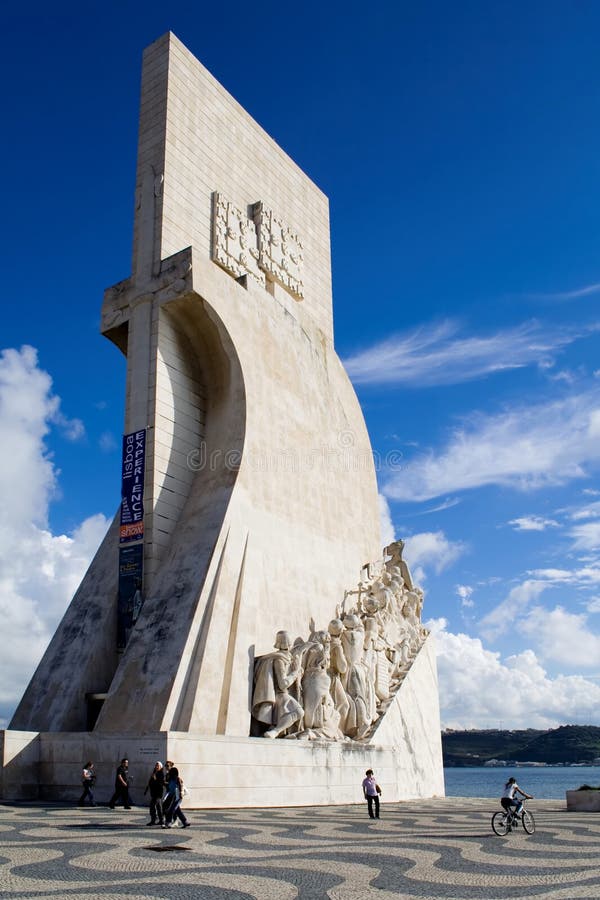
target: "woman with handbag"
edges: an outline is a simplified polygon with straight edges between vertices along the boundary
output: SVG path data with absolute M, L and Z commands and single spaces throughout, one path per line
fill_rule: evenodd
M 185 789 L 178 770 L 171 761 L 167 761 L 165 765 L 167 769 L 166 780 L 166 793 L 163 802 L 163 808 L 165 816 L 165 822 L 162 827 L 174 827 L 176 823 L 176 819 L 179 819 L 183 827 L 189 827 L 191 823 L 186 818 L 181 809 L 181 803 L 183 795 Z

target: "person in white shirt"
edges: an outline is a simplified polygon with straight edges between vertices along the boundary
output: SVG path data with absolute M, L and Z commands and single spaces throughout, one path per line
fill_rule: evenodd
M 372 769 L 368 769 L 362 783 L 363 794 L 368 804 L 368 812 L 370 818 L 379 818 L 380 804 L 379 796 L 381 793 L 381 789 L 377 783 Z
M 78 805 L 83 806 L 86 798 L 89 798 L 90 806 L 96 806 L 92 792 L 92 788 L 95 782 L 96 778 L 93 761 L 87 761 L 82 771 L 82 778 L 83 792 L 78 802 Z
M 519 794 L 526 799 L 533 799 L 533 797 L 521 789 L 518 785 L 514 777 L 510 777 L 505 785 L 503 794 L 501 798 L 501 804 L 507 812 L 511 812 L 513 807 L 517 815 L 520 814 L 522 807 L 522 801 L 516 798 L 515 794 Z

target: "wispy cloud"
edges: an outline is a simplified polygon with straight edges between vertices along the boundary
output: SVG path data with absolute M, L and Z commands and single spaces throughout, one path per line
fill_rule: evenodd
M 571 550 L 576 551 L 587 551 L 596 552 L 600 551 L 600 500 L 595 500 L 589 503 L 577 506 L 568 507 L 563 511 L 566 515 L 571 524 L 566 533 L 572 539 Z M 584 492 L 596 496 L 594 491 Z
M 600 464 L 600 391 L 596 388 L 558 401 L 529 407 L 511 408 L 496 415 L 474 414 L 460 427 L 453 431 L 443 449 L 414 455 L 399 471 L 390 474 L 383 488 L 387 497 L 405 501 L 424 501 L 465 490 L 493 484 L 528 490 L 566 483 L 571 480 L 586 477 L 592 469 Z
M 595 501 L 573 510 L 570 514 L 570 518 L 575 521 L 578 521 L 583 519 L 600 518 L 600 501 Z
M 545 326 L 534 320 L 487 335 L 460 335 L 460 323 L 450 319 L 396 335 L 345 359 L 345 366 L 351 378 L 358 384 L 398 384 L 414 387 L 425 387 L 460 383 L 487 376 L 493 373 L 534 365 L 553 366 L 553 356 L 575 341 L 597 329 L 595 324 L 582 327 L 559 327 Z
M 448 498 L 440 504 L 430 508 L 415 513 L 415 515 L 424 515 L 437 512 L 443 511 L 451 508 L 459 504 L 462 501 L 458 498 Z
M 478 622 L 480 633 L 486 640 L 493 641 L 506 634 L 528 635 L 535 651 L 540 659 L 570 668 L 597 668 L 600 664 L 600 635 L 588 625 L 588 614 L 595 611 L 596 593 L 578 604 L 586 606 L 586 612 L 572 612 L 565 608 L 565 602 L 571 596 L 579 594 L 583 591 L 596 590 L 600 580 L 600 568 L 584 567 L 569 569 L 546 568 L 529 571 L 521 582 L 513 586 L 503 600 Z M 549 591 L 560 597 L 561 602 L 552 608 L 542 604 L 542 597 Z M 573 654 L 573 647 L 577 647 L 577 653 Z
M 526 294 L 529 299 L 546 301 L 551 302 L 563 302 L 577 299 L 588 296 L 594 295 L 600 293 L 600 283 L 594 283 L 583 287 L 568 291 L 560 292 L 540 293 Z
M 533 600 L 537 600 L 543 591 L 551 586 L 549 582 L 533 579 L 527 579 L 522 583 L 512 588 L 504 600 L 500 603 L 480 621 L 480 629 L 483 636 L 488 640 L 493 640 L 507 632 L 518 618 L 522 616 L 524 611 Z
M 600 550 L 600 521 L 594 522 L 589 522 L 579 525 L 573 527 L 569 533 L 573 540 L 573 550 L 596 551 Z
M 590 565 L 568 570 L 570 569 L 545 568 L 532 570 L 527 573 L 537 579 L 543 580 L 550 584 L 567 584 L 575 586 L 588 587 L 592 585 L 600 584 L 600 568 L 596 565 Z
M 544 518 L 540 516 L 524 516 L 509 521 L 508 524 L 518 531 L 542 531 L 552 527 L 560 527 L 558 522 L 552 519 Z
M 117 442 L 113 434 L 109 431 L 105 431 L 100 435 L 99 442 L 99 446 L 102 452 L 109 453 L 119 448 Z
M 85 427 L 82 421 L 77 418 L 69 418 L 62 414 L 59 409 L 52 419 L 53 424 L 57 425 L 66 439 L 73 442 L 81 440 L 85 435 Z

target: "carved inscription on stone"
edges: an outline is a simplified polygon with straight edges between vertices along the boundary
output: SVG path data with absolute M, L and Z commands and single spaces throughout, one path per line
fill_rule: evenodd
M 298 236 L 293 232 L 267 207 L 260 201 L 253 206 L 254 221 L 218 192 L 213 192 L 213 236 L 212 259 L 236 279 L 248 275 L 264 287 L 266 278 L 270 281 L 275 281 L 298 300 L 303 299 L 304 293 L 302 278 L 303 248 Z
M 260 201 L 254 208 L 254 216 L 258 234 L 259 266 L 271 279 L 276 281 L 298 299 L 302 299 L 304 295 L 303 283 L 301 277 L 303 257 L 303 249 L 298 235 L 294 233 L 267 207 Z
M 213 245 L 212 258 L 228 272 L 236 278 L 249 275 L 258 283 L 264 286 L 265 276 L 258 266 L 258 245 L 256 227 L 252 220 L 219 193 L 215 192 L 213 196 Z

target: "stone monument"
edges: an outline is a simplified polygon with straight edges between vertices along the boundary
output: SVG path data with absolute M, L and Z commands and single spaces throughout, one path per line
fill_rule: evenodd
M 143 63 L 132 275 L 105 292 L 101 331 L 128 357 L 121 507 L 1 740 L 2 797 L 74 798 L 79 792 L 76 775 L 84 760 L 94 758 L 98 779 L 109 791 L 115 764 L 126 755 L 140 783 L 157 759 L 175 759 L 198 806 L 290 805 L 358 801 L 364 769 L 375 768 L 387 799 L 444 794 L 435 659 L 431 641 L 421 623 L 422 594 L 412 585 L 400 543 L 381 549 L 376 479 L 369 439 L 357 399 L 333 346 L 328 200 L 170 32 L 146 49 Z

